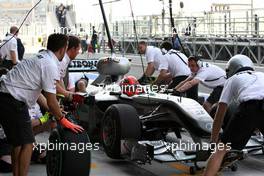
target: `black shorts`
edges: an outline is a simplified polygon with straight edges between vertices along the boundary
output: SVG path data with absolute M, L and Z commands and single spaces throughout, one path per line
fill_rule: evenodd
M 239 105 L 238 109 L 234 115 L 229 121 L 221 137 L 221 141 L 226 144 L 231 142 L 231 145 L 232 149 L 241 150 L 244 148 L 253 133 L 254 129 L 259 129 L 263 134 L 264 130 L 264 104 L 263 100 L 250 100 Z
M 0 92 L 0 112 L 1 114 L 0 119 L 0 123 L 1 123 L 6 135 L 9 144 L 10 144 L 15 147 L 20 146 L 25 144 L 29 144 L 34 142 L 34 138 L 31 125 L 31 120 L 28 112 L 28 108 L 25 103 L 19 101 L 14 98 L 9 94 L 3 93 Z
M 8 143 L 8 142 L 6 138 L 2 138 L 4 139 L 0 139 L 0 157 L 4 156 L 5 155 L 11 155 L 11 147 Z
M 186 97 L 198 101 L 198 85 L 196 85 L 190 88 L 190 89 L 186 91 Z M 172 79 L 172 83 L 169 84 L 168 89 L 170 89 L 174 88 L 180 83 L 189 77 L 189 76 L 182 75 L 184 76 L 179 76 L 175 77 Z
M 210 94 L 206 101 L 212 104 L 213 106 L 213 104 L 218 102 L 220 98 L 223 88 L 222 86 L 217 86 L 217 88 L 216 86 Z

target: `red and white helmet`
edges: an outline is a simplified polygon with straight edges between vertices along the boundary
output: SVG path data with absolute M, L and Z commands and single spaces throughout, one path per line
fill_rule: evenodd
M 137 79 L 133 76 L 127 76 L 125 77 L 124 77 L 122 81 L 120 83 L 121 89 L 123 94 L 127 94 L 125 95 L 129 96 L 137 95 L 142 92 L 142 89 L 141 91 L 139 85 L 140 85 Z

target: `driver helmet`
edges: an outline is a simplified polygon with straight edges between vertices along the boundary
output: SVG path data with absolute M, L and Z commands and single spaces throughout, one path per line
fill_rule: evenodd
M 227 78 L 229 78 L 235 74 L 241 71 L 250 70 L 254 71 L 254 65 L 251 59 L 245 55 L 239 54 L 234 56 L 227 62 L 226 72 Z
M 139 85 L 140 85 L 137 79 L 135 78 L 137 77 L 131 76 L 127 76 L 123 78 L 120 83 L 121 90 L 123 94 L 125 94 L 130 97 L 130 96 L 137 95 L 140 93 L 139 89 Z

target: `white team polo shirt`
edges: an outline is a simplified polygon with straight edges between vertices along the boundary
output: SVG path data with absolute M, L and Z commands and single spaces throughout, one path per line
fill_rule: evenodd
M 202 85 L 209 88 L 214 88 L 218 86 L 223 86 L 226 80 L 226 75 L 225 71 L 221 68 L 215 65 L 210 64 L 206 62 L 203 62 L 202 65 L 202 67 L 200 67 L 197 73 L 192 73 L 193 78 L 196 79 L 200 80 Z
M 1 48 L 0 52 L 2 56 L 2 58 L 5 58 L 7 60 L 11 60 L 10 50 L 11 51 L 15 51 L 16 55 L 16 60 L 18 63 L 19 59 L 18 61 L 17 45 L 17 41 L 16 37 L 13 37 L 10 41 L 9 39 L 13 36 L 12 34 L 8 34 L 8 35 L 4 40 L 3 38 L 3 42 L 2 44 L 6 42 L 7 40 L 8 42 Z
M 11 70 L 5 75 L 1 77 L 2 82 L 1 87 L 1 92 L 7 92 L 11 94 L 17 100 L 25 102 L 29 107 L 33 106 L 36 102 L 42 90 L 56 95 L 56 81 L 60 79 L 59 72 L 59 61 L 55 55 L 50 51 L 44 51 L 39 53 L 34 57 L 30 59 L 25 59 L 19 64 Z
M 225 83 L 219 102 L 224 102 L 222 103 L 230 104 L 233 99 L 239 102 L 239 103 L 244 102 L 250 100 L 260 100 L 264 99 L 264 73 L 260 72 L 245 71 L 234 75 L 228 79 Z
M 163 58 L 160 59 L 160 65 L 158 71 L 159 69 L 159 71 L 163 69 L 168 71 L 172 76 L 172 77 L 183 76 L 189 76 L 191 72 L 187 64 L 188 62 L 188 58 L 182 53 L 178 51 L 174 50 L 170 50 L 169 52 L 165 54 Z
M 66 52 L 65 55 L 61 62 L 60 63 L 60 79 L 63 79 L 66 75 L 66 71 L 69 64 L 71 60 L 70 59 L 68 55 L 67 54 Z
M 147 63 L 151 63 L 151 61 L 154 65 L 155 70 L 158 70 L 159 68 L 160 62 L 160 58 L 163 57 L 161 50 L 159 48 L 151 46 L 147 46 L 145 55 L 146 57 L 146 59 Z

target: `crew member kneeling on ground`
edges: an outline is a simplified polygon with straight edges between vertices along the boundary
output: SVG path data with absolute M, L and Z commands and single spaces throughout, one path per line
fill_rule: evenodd
M 199 84 L 200 83 L 206 87 L 209 88 L 213 89 L 213 90 L 210 95 L 204 103 L 203 105 L 204 109 L 208 112 L 210 112 L 213 104 L 218 102 L 219 98 L 220 98 L 224 83 L 225 83 L 226 79 L 225 71 L 219 67 L 215 65 L 210 64 L 206 62 L 204 62 L 197 58 L 198 57 L 190 56 L 188 60 L 188 65 L 192 73 L 188 78 L 180 83 L 175 89 L 180 92 L 184 92 L 191 88 L 192 87 Z
M 191 73 L 190 69 L 188 66 L 188 59 L 184 54 L 177 50 L 174 50 L 172 44 L 169 42 L 163 42 L 160 47 L 162 52 L 164 55 L 164 57 L 160 59 L 160 63 L 159 67 L 160 73 L 158 77 L 155 82 L 155 83 L 159 84 L 160 83 L 164 80 L 169 80 L 164 82 L 170 82 L 168 89 L 171 89 L 178 85 L 181 82 L 188 78 Z M 198 100 L 198 85 L 194 85 L 194 86 L 187 90 L 186 92 L 186 96 L 195 100 Z
M 244 55 L 236 55 L 229 60 L 227 64 L 227 69 L 226 71 L 228 79 L 225 84 L 218 106 L 216 114 L 214 120 L 211 138 L 211 141 L 215 143 L 221 143 L 225 144 L 225 148 L 216 148 L 216 152 L 212 154 L 208 161 L 206 169 L 204 175 L 209 176 L 214 176 L 218 171 L 221 165 L 221 163 L 227 151 L 227 144 L 230 143 L 232 149 L 241 150 L 244 148 L 251 136 L 254 130 L 257 128 L 263 133 L 264 129 L 264 73 L 258 72 L 253 71 L 253 64 L 250 58 Z M 219 139 L 219 134 L 226 111 L 229 104 L 231 103 L 232 99 L 233 99 L 239 102 L 239 106 L 238 109 L 224 130 L 220 140 Z
M 26 59 L 15 67 L 5 75 L 1 76 L 0 87 L 0 109 L 1 113 L 0 121 L 7 137 L 8 142 L 13 146 L 12 151 L 12 155 L 13 175 L 18 176 L 26 176 L 28 171 L 31 157 L 34 139 L 32 131 L 31 123 L 28 111 L 28 108 L 35 104 L 42 91 L 43 90 L 50 110 L 62 126 L 70 129 L 75 132 L 82 131 L 82 127 L 74 124 L 69 121 L 63 116 L 56 98 L 56 81 L 60 80 L 59 71 L 59 63 L 63 58 L 67 48 L 68 38 L 66 35 L 60 34 L 53 34 L 48 37 L 47 50 L 39 53 L 34 57 L 30 59 Z

